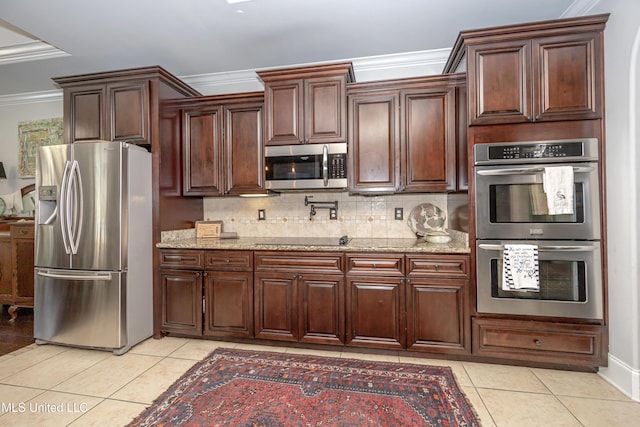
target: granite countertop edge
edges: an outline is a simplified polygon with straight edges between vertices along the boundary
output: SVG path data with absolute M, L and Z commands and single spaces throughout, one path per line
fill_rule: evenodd
M 264 244 L 264 238 L 256 237 L 242 237 L 233 239 L 203 238 L 188 237 L 187 238 L 165 241 L 156 244 L 156 248 L 167 249 L 235 250 L 293 251 L 338 252 L 395 252 L 418 253 L 443 253 L 466 254 L 470 253 L 470 249 L 466 241 L 454 240 L 445 244 L 437 244 L 429 243 L 423 240 L 403 238 L 352 238 L 347 245 L 342 246 L 290 245 L 285 243 L 287 239 L 283 238 L 283 244 Z

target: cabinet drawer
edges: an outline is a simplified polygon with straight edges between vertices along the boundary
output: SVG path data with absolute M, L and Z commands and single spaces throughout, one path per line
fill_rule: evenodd
M 461 256 L 443 255 L 435 256 L 407 255 L 407 265 L 406 267 L 408 276 L 427 276 L 453 278 L 468 278 L 469 274 L 469 256 Z
M 305 255 L 300 252 L 255 252 L 255 271 L 269 271 L 273 270 L 288 271 L 294 271 L 299 273 L 306 272 L 341 273 L 344 271 L 343 264 L 343 255 L 335 253 L 327 253 L 317 252 L 312 255 Z
M 161 259 L 160 263 L 161 267 L 169 267 L 183 269 L 203 269 L 204 263 L 204 256 L 203 251 L 193 250 L 161 250 Z
M 400 254 L 349 254 L 347 257 L 347 271 L 349 274 L 368 275 L 400 276 L 404 276 L 404 255 Z
M 473 348 L 473 354 L 492 357 L 512 358 L 579 365 L 597 365 L 601 363 L 602 349 L 603 326 L 593 325 L 575 325 L 539 322 L 514 321 L 487 319 L 474 319 Z
M 207 251 L 205 254 L 205 269 L 213 269 L 223 271 L 253 271 L 253 252 L 249 251 Z
M 24 225 L 15 225 L 15 224 L 10 227 L 11 238 L 17 238 L 34 239 L 34 224 Z

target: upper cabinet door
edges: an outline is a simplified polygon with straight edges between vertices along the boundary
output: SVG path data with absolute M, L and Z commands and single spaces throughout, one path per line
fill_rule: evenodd
M 101 84 L 97 85 L 88 85 L 80 87 L 68 88 L 64 90 L 64 94 L 65 140 L 69 142 L 85 141 L 90 140 L 105 140 L 108 138 L 105 131 L 106 115 L 106 102 L 105 85 Z
M 531 120 L 531 90 L 530 41 L 517 41 L 501 42 L 473 45 L 469 47 L 468 72 L 470 124 L 484 124 L 526 122 Z
M 346 97 L 346 84 L 344 76 L 307 79 L 304 83 L 305 107 L 305 143 L 329 143 L 346 141 L 347 102 Z
M 554 120 L 589 119 L 602 117 L 602 79 L 596 77 L 603 74 L 601 58 L 597 53 L 602 51 L 600 33 L 587 33 L 564 36 L 546 37 L 533 40 L 533 51 L 534 55 L 533 70 L 535 81 L 540 83 L 534 99 L 536 115 L 535 120 Z
M 224 133 L 225 143 L 224 153 L 225 169 L 225 193 L 230 194 L 239 194 L 254 193 L 264 189 L 263 151 L 262 147 L 263 103 L 251 103 L 228 106 L 224 108 L 225 120 L 225 129 Z
M 456 132 L 455 87 L 444 89 L 436 89 L 402 92 L 402 114 L 401 138 L 403 144 L 402 153 L 403 191 L 416 192 L 441 191 L 451 191 L 456 189 Z
M 150 122 L 149 117 L 149 82 L 145 80 L 124 83 L 112 84 L 107 85 L 110 109 L 109 115 L 110 119 L 110 140 L 114 141 L 123 140 L 138 144 L 148 144 L 150 140 L 149 133 Z
M 349 106 L 350 125 L 349 130 L 349 190 L 354 193 L 392 193 L 398 190 L 400 179 L 399 109 L 399 92 L 355 95 L 350 97 Z
M 199 111 L 187 111 L 183 112 L 184 142 L 183 149 L 184 195 L 206 195 L 210 196 L 222 194 L 223 189 L 222 170 L 220 162 L 222 157 L 220 153 L 222 146 L 221 140 L 222 136 L 222 105 L 207 110 Z
M 289 81 L 282 81 L 265 83 L 266 137 L 265 145 L 291 145 L 304 143 L 304 86 L 302 80 L 293 80 Z

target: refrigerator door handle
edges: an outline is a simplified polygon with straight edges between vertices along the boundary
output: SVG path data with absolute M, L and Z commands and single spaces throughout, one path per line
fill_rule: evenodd
M 37 271 L 37 275 L 39 276 L 56 279 L 69 280 L 75 280 L 98 281 L 109 281 L 113 278 L 111 273 L 100 273 L 84 275 L 80 274 L 66 274 L 52 273 L 48 271 Z
M 69 185 L 73 199 L 71 204 L 74 209 L 69 212 L 69 225 L 68 229 L 69 233 L 70 247 L 73 254 L 77 254 L 80 237 L 80 233 L 82 228 L 84 209 L 84 205 L 82 183 L 82 179 L 78 163 L 75 159 L 71 167 Z
M 62 179 L 59 202 L 58 203 L 60 211 L 60 222 L 62 238 L 66 254 L 71 254 L 71 249 L 69 245 L 68 221 L 69 219 L 68 213 L 69 209 L 69 178 L 71 163 L 67 161 L 62 175 Z

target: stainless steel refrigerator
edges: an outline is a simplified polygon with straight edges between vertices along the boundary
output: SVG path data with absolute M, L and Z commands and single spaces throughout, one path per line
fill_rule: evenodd
M 52 343 L 109 350 L 122 355 L 136 344 L 152 335 L 153 326 L 152 305 L 152 247 L 151 154 L 144 149 L 124 142 L 94 141 L 39 147 L 36 157 L 36 190 L 35 271 L 34 334 L 37 343 Z

